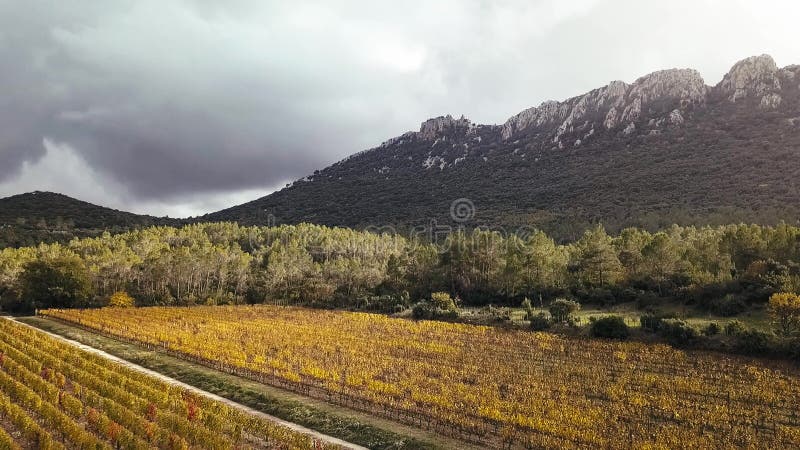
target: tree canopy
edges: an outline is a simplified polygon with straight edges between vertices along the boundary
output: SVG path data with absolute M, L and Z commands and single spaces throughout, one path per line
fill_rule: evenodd
M 408 296 L 413 300 L 431 297 L 431 293 L 442 292 L 461 299 L 464 305 L 506 304 L 519 305 L 526 296 L 539 304 L 559 297 L 600 304 L 638 300 L 645 303 L 679 299 L 724 314 L 734 314 L 751 304 L 765 305 L 772 293 L 797 291 L 800 286 L 800 229 L 784 224 L 774 227 L 735 225 L 699 228 L 674 226 L 656 233 L 630 228 L 612 237 L 600 225 L 587 230 L 581 238 L 572 243 L 558 243 L 540 230 L 516 236 L 485 229 L 455 231 L 442 242 L 428 242 L 420 238 L 306 224 L 271 227 L 245 227 L 230 223 L 208 223 L 181 227 L 153 227 L 124 233 L 72 240 L 68 243 L 0 250 L 0 303 L 4 309 L 28 309 L 40 306 L 105 306 L 115 292 L 126 291 L 138 305 L 180 305 L 272 302 L 331 307 L 384 304 L 392 302 L 361 301 L 376 296 Z

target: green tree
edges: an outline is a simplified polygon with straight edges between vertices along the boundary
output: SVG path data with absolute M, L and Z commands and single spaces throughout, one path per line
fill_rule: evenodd
M 758 259 L 763 259 L 765 254 L 767 245 L 762 236 L 762 227 L 755 225 L 731 225 L 726 227 L 722 235 L 722 244 L 723 248 L 730 256 L 735 268 L 740 271 L 744 271 L 749 264 Z
M 25 308 L 31 310 L 41 308 L 64 308 L 89 306 L 93 295 L 92 284 L 89 273 L 82 260 L 76 256 L 63 256 L 52 259 L 39 259 L 28 263 L 20 277 L 22 289 L 22 299 Z
M 501 292 L 508 297 L 513 297 L 519 294 L 525 287 L 525 281 L 523 276 L 525 263 L 525 243 L 517 236 L 512 234 L 505 241 L 502 267 L 500 275 L 501 280 L 499 284 L 502 286 Z
M 671 236 L 664 232 L 659 232 L 652 236 L 650 242 L 646 244 L 642 250 L 642 254 L 649 277 L 655 281 L 660 293 L 664 283 L 680 270 L 681 256 L 679 246 Z
M 445 241 L 445 250 L 441 255 L 440 262 L 445 271 L 449 289 L 450 291 L 462 293 L 471 289 L 474 279 L 473 273 L 474 269 L 472 258 L 472 249 L 471 240 L 462 230 L 449 235 Z
M 528 290 L 540 290 L 562 286 L 565 278 L 567 259 L 563 247 L 559 246 L 543 232 L 537 230 L 527 239 L 525 247 L 525 256 L 523 274 L 524 281 Z
M 618 250 L 618 258 L 624 269 L 626 278 L 631 279 L 641 278 L 644 271 L 645 271 L 644 264 L 643 250 L 648 243 L 652 239 L 651 235 L 647 231 L 634 228 L 627 228 L 623 230 L 615 241 L 615 245 Z
M 697 229 L 690 227 L 683 230 L 681 234 L 685 249 L 683 257 L 689 279 L 696 284 L 706 284 L 729 280 L 733 266 L 730 254 L 723 249 L 721 230 L 708 228 Z
M 612 245 L 612 240 L 607 234 L 602 226 L 598 225 L 594 228 L 586 231 L 583 236 L 575 245 L 574 266 L 581 281 L 589 285 L 601 286 L 615 283 L 621 274 L 622 266 Z
M 285 244 L 276 241 L 273 245 L 268 257 L 267 269 L 268 285 L 274 296 L 286 301 L 299 300 L 301 285 L 314 265 L 311 255 L 297 242 L 292 242 Z

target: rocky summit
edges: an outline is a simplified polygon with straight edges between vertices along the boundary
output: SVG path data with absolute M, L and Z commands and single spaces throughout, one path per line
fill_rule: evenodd
M 760 223 L 797 222 L 800 188 L 797 184 L 800 161 L 800 65 L 779 68 L 769 55 L 760 55 L 737 62 L 717 85 L 709 86 L 695 69 L 668 69 L 645 75 L 630 83 L 618 81 L 564 101 L 548 101 L 514 115 L 501 125 L 482 125 L 448 115 L 424 121 L 418 131 L 405 133 L 372 149 L 354 155 L 261 199 L 206 216 L 202 220 L 235 220 L 245 223 L 261 223 L 268 217 L 280 223 L 310 222 L 355 227 L 390 225 L 405 228 L 432 223 L 474 226 L 537 227 L 569 240 L 591 223 L 601 222 L 613 231 L 629 226 L 656 228 L 674 223 L 702 225 L 743 221 Z M 476 209 L 468 222 L 451 222 L 450 207 L 456 199 L 469 199 Z
M 553 143 L 563 149 L 566 141 L 578 145 L 586 141 L 599 129 L 611 130 L 621 127 L 624 133 L 629 134 L 636 129 L 636 122 L 644 115 L 661 124 L 668 123 L 675 124 L 682 121 L 682 110 L 705 104 L 707 89 L 700 74 L 696 70 L 682 69 L 674 69 L 656 72 L 640 78 L 631 84 L 616 80 L 606 86 L 563 102 L 550 101 L 524 111 L 512 117 L 502 126 L 501 135 L 504 140 L 511 139 L 515 134 L 532 130 L 554 130 Z

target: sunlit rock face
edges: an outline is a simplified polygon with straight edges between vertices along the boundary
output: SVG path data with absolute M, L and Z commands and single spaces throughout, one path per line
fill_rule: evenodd
M 683 121 L 680 109 L 704 105 L 708 89 L 699 73 L 691 69 L 671 69 L 652 73 L 638 79 L 632 84 L 616 81 L 586 94 L 562 102 L 548 101 L 537 107 L 528 109 L 512 117 L 502 126 L 501 136 L 505 141 L 523 130 L 553 128 L 552 142 L 559 145 L 563 136 L 598 128 L 609 130 L 620 128 L 624 134 L 632 134 L 637 127 L 631 125 L 643 119 L 668 118 L 669 120 L 659 122 L 680 125 Z
M 419 132 L 419 137 L 423 139 L 434 139 L 443 135 L 444 133 L 452 131 L 461 132 L 466 132 L 474 126 L 471 121 L 462 116 L 458 119 L 454 119 L 451 115 L 447 115 L 429 119 L 422 123 Z
M 780 79 L 777 75 L 778 69 L 774 60 L 768 55 L 750 57 L 736 63 L 724 77 L 718 87 L 725 93 L 730 101 L 735 102 L 743 98 L 752 97 L 762 98 L 767 95 L 781 89 Z

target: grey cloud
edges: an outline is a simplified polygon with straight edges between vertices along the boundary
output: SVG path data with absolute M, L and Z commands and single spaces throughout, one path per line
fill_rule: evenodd
M 25 1 L 0 0 L 0 184 L 7 190 L 30 187 L 15 181 L 26 160 L 31 166 L 45 156 L 44 138 L 69 146 L 94 172 L 115 183 L 107 198 L 115 207 L 140 210 L 148 205 L 180 204 L 217 206 L 226 193 L 238 202 L 244 193 L 256 193 L 303 176 L 334 161 L 416 127 L 423 119 L 442 114 L 466 115 L 479 122 L 498 123 L 521 110 L 550 98 L 562 99 L 617 79 L 630 81 L 649 71 L 670 67 L 697 67 L 711 84 L 736 60 L 751 54 L 772 53 L 780 63 L 799 62 L 793 19 L 800 12 L 795 2 L 677 1 L 659 5 L 631 0 L 446 1 L 376 2 L 342 1 L 291 2 L 182 0 Z M 79 188 L 66 180 L 62 192 L 80 196 Z M 198 200 L 206 194 L 215 200 Z

